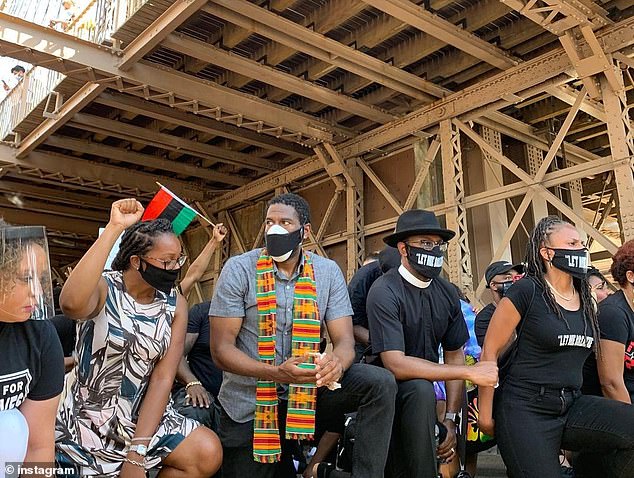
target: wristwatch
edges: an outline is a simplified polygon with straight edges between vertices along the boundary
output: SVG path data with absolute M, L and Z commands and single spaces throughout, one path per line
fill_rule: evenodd
M 147 454 L 147 446 L 142 444 L 135 444 L 130 446 L 129 450 L 136 453 L 140 456 L 145 457 Z
M 454 412 L 446 412 L 445 415 L 445 420 L 449 420 L 453 422 L 458 426 L 460 425 L 460 416 L 458 413 Z

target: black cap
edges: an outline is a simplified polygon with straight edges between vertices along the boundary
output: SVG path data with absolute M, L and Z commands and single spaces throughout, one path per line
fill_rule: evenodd
M 401 256 L 397 248 L 386 245 L 384 249 L 379 253 L 379 257 L 378 261 L 382 272 L 385 273 L 389 271 L 390 269 L 399 267 L 401 263 Z
M 524 272 L 524 264 L 513 264 L 507 261 L 497 261 L 490 264 L 487 268 L 485 272 L 486 288 L 490 288 L 489 284 L 496 275 L 504 274 L 513 269 L 519 272 L 520 274 Z
M 427 234 L 440 236 L 444 241 L 448 241 L 455 236 L 455 232 L 441 227 L 435 214 L 431 211 L 416 209 L 405 211 L 399 216 L 394 233 L 383 238 L 383 240 L 388 246 L 396 247 L 398 243 L 411 236 Z

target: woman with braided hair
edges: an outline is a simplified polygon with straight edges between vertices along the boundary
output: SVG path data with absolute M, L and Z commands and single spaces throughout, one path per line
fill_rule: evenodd
M 212 476 L 220 466 L 223 457 L 220 442 L 212 431 L 177 413 L 170 402 L 170 392 L 183 349 L 187 319 L 186 301 L 173 287 L 184 261 L 179 240 L 172 231 L 171 223 L 164 219 L 140 222 L 144 208 L 134 198 L 113 202 L 109 222 L 104 231 L 74 269 L 64 286 L 60 298 L 60 304 L 66 316 L 78 322 L 75 368 L 68 376 L 57 419 L 56 434 L 57 460 L 60 466 L 74 466 L 78 476 L 119 476 L 123 478 L 145 478 L 147 469 L 161 467 L 160 477 L 186 476 L 202 478 Z M 108 255 L 117 238 L 124 230 L 119 251 L 112 264 L 113 271 L 102 272 Z
M 634 407 L 600 397 L 580 395 L 583 365 L 590 352 L 600 353 L 595 338 L 599 337 L 596 307 L 585 277 L 588 265 L 588 252 L 574 226 L 554 216 L 541 219 L 534 229 L 527 245 L 526 276 L 514 284 L 497 306 L 485 338 L 481 360 L 497 360 L 501 351 L 515 333 L 517 337 L 509 352 L 508 365 L 502 370 L 499 387 L 496 392 L 490 387 L 480 387 L 480 406 L 479 425 L 483 432 L 495 437 L 511 478 L 560 478 L 560 472 L 559 449 L 578 451 L 589 450 L 602 452 L 605 458 L 601 464 L 592 468 L 575 465 L 575 477 L 631 477 L 634 464 Z

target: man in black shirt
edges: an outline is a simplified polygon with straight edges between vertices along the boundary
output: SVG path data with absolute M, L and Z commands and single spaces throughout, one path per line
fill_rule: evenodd
M 185 341 L 184 354 L 176 373 L 176 378 L 179 383 L 173 391 L 173 397 L 176 408 L 181 414 L 197 420 L 210 428 L 214 428 L 213 400 L 218 394 L 222 381 L 222 371 L 217 368 L 212 359 L 210 349 L 210 331 L 208 315 L 210 300 L 191 307 L 188 317 L 187 335 Z
M 475 332 L 478 344 L 482 347 L 484 342 L 485 335 L 494 312 L 497 305 L 514 282 L 519 279 L 520 275 L 524 273 L 524 266 L 521 264 L 514 265 L 507 261 L 497 261 L 490 264 L 485 271 L 486 288 L 490 288 L 493 299 L 493 302 L 484 307 L 477 315 L 475 321 Z
M 367 308 L 372 352 L 379 355 L 381 363 L 394 374 L 398 382 L 396 411 L 386 477 L 430 478 L 437 475 L 436 457 L 449 461 L 455 456 L 456 437 L 455 422 L 464 397 L 464 378 L 478 384 L 495 385 L 497 378 L 497 367 L 495 363 L 481 362 L 472 366 L 465 366 L 463 348 L 469 336 L 456 289 L 439 276 L 448 242 L 456 233 L 441 227 L 432 211 L 411 210 L 403 213 L 398 219 L 395 232 L 383 239 L 387 244 L 398 249 L 402 264 L 376 280 L 368 294 Z M 436 448 L 435 441 L 436 406 L 433 381 L 446 381 L 447 408 L 444 423 L 448 431 L 446 439 Z M 439 345 L 443 346 L 445 364 L 439 364 Z
M 387 245 L 378 255 L 378 260 L 369 263 L 360 268 L 353 276 L 348 286 L 348 291 L 353 311 L 353 330 L 355 338 L 355 362 L 359 362 L 369 346 L 369 339 L 368 320 L 366 310 L 366 304 L 368 292 L 376 279 L 389 270 L 399 266 L 400 262 L 400 255 L 397 249 Z

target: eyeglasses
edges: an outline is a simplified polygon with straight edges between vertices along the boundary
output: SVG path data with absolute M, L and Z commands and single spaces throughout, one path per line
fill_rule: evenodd
M 143 257 L 143 259 L 151 259 L 163 265 L 163 269 L 168 270 L 172 270 L 180 268 L 184 265 L 187 259 L 187 255 L 181 254 L 177 259 L 169 260 L 164 260 L 148 256 Z
M 448 243 L 444 241 L 439 241 L 437 242 L 425 240 L 420 240 L 416 241 L 410 241 L 405 244 L 411 245 L 415 247 L 419 247 L 427 251 L 432 251 L 435 247 L 439 247 L 442 252 L 447 251 Z

